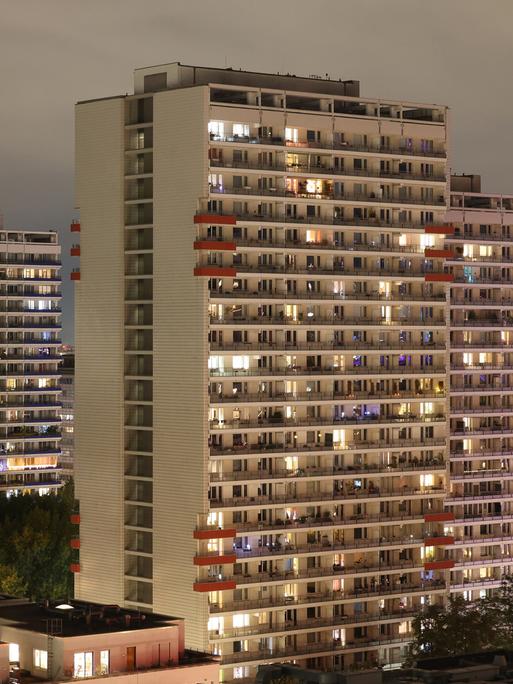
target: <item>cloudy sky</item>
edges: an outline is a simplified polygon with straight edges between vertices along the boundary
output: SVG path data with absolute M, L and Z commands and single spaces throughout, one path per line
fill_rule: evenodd
M 445 104 L 451 106 L 451 166 L 455 171 L 481 172 L 485 191 L 513 193 L 513 0 L 0 0 L 0 209 L 7 227 L 56 228 L 62 233 L 65 251 L 69 251 L 71 236 L 64 230 L 74 216 L 73 185 L 73 104 L 78 100 L 130 92 L 132 71 L 136 67 L 179 60 L 185 63 L 302 74 L 320 74 L 361 80 L 363 96 L 404 99 Z M 65 339 L 72 340 L 72 289 L 67 280 L 71 260 L 66 260 L 66 295 Z

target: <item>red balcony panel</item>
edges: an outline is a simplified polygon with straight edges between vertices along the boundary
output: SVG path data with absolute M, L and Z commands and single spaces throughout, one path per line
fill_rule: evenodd
M 70 564 L 69 568 L 72 573 L 79 573 L 80 571 L 80 564 L 76 563 L 71 563 L 73 564 Z
M 424 539 L 424 546 L 441 546 L 450 545 L 454 544 L 454 536 L 438 536 L 436 537 L 428 537 Z
M 70 522 L 75 525 L 79 525 L 80 523 L 80 514 L 71 514 L 70 518 Z
M 80 256 L 80 246 L 74 246 L 70 248 L 70 255 L 74 257 L 76 257 Z
M 203 593 L 207 592 L 216 591 L 231 590 L 236 588 L 236 582 L 232 580 L 228 581 L 219 581 L 215 582 L 201 581 L 195 582 L 193 585 L 193 589 L 194 591 Z
M 450 259 L 455 257 L 454 251 L 443 249 L 439 249 L 425 248 L 425 257 L 430 258 L 445 258 Z
M 194 216 L 194 224 L 204 224 L 227 225 L 236 225 L 236 216 L 232 215 L 224 215 L 210 214 L 198 214 Z
M 73 221 L 70 225 L 70 231 L 73 232 L 80 232 L 81 228 L 81 226 L 80 222 L 76 221 Z
M 228 251 L 235 252 L 236 250 L 236 244 L 233 242 L 211 241 L 204 240 L 194 241 L 194 249 L 197 250 Z
M 78 538 L 74 538 L 70 540 L 70 547 L 73 549 L 79 549 L 80 547 L 80 539 Z
M 439 225 L 429 225 L 425 226 L 425 234 L 435 234 L 450 235 L 454 234 L 455 230 L 454 226 L 450 225 L 443 225 L 437 224 Z
M 424 522 L 447 522 L 455 520 L 455 516 L 453 512 L 440 512 L 438 513 L 426 513 L 424 516 Z
M 79 281 L 81 276 L 80 271 L 72 271 L 70 274 L 70 279 L 75 281 Z
M 194 530 L 193 535 L 193 539 L 204 540 L 219 539 L 230 538 L 234 538 L 236 535 L 236 528 L 226 528 L 228 529 L 206 530 Z
M 236 561 L 236 554 L 226 554 L 224 555 L 209 555 L 201 556 L 201 555 L 194 557 L 194 565 L 201 566 L 215 565 L 232 564 Z
M 437 570 L 450 569 L 455 566 L 455 560 L 442 560 L 429 562 L 424 563 L 424 568 L 426 571 L 431 570 Z
M 454 275 L 449 273 L 431 273 L 429 274 L 425 274 L 424 280 L 427 282 L 454 282 Z
M 194 267 L 194 275 L 197 276 L 220 277 L 235 277 L 237 274 L 236 268 L 226 267 L 204 266 Z

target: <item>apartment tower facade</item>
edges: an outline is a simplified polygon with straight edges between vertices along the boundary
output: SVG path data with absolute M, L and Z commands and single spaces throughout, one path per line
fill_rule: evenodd
M 446 509 L 454 515 L 454 531 L 450 522 L 448 532 L 455 535 L 455 545 L 452 555 L 454 566 L 451 570 L 451 592 L 462 593 L 469 601 L 482 597 L 500 585 L 502 576 L 513 571 L 513 507 L 512 466 L 513 408 L 512 359 L 511 355 L 513 316 L 512 268 L 513 264 L 513 196 L 481 193 L 480 176 L 453 176 L 447 218 L 453 232 L 446 237 L 446 246 L 451 253 L 446 262 L 455 279 L 450 286 L 451 327 L 450 332 L 450 470 L 451 490 L 445 502 Z
M 9 496 L 32 492 L 47 494 L 63 486 L 60 457 L 61 395 L 58 347 L 61 343 L 61 307 L 60 248 L 56 231 L 37 232 L 0 228 L 0 306 L 1 310 L 0 351 L 1 376 L 0 389 L 1 434 L 0 439 L 0 493 Z
M 499 327 L 466 328 L 470 310 L 450 305 L 460 299 L 472 307 L 465 283 L 467 250 L 453 252 L 469 232 L 448 225 L 447 108 L 440 106 L 360 98 L 359 83 L 173 65 L 136 70 L 134 94 L 77 104 L 77 202 L 81 215 L 80 271 L 76 289 L 76 483 L 80 512 L 80 566 L 76 578 L 76 597 L 183 616 L 187 624 L 187 645 L 221 654 L 223 681 L 251 680 L 259 663 L 294 660 L 309 667 L 338 669 L 401 661 L 415 613 L 425 604 L 441 602 L 475 576 L 468 550 L 485 506 L 477 502 L 471 534 L 466 522 L 475 482 L 488 481 L 478 465 L 466 467 L 467 436 L 460 436 L 461 419 L 467 432 L 483 414 L 461 417 L 468 404 L 480 406 L 478 394 L 449 396 L 449 388 L 467 387 L 475 365 L 461 345 L 503 339 Z M 490 321 L 497 311 L 487 294 L 477 316 Z M 505 439 L 475 437 L 491 454 Z M 502 351 L 491 352 L 489 364 L 499 366 Z M 499 407 L 499 397 L 485 408 Z

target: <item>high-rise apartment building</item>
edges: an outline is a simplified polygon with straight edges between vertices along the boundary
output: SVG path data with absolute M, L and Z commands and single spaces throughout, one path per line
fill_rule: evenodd
M 475 577 L 465 543 L 454 548 L 459 533 L 470 539 L 464 519 L 473 504 L 461 498 L 486 476 L 467 467 L 458 426 L 476 425 L 483 414 L 461 415 L 467 405 L 463 393 L 449 402 L 450 383 L 468 385 L 467 372 L 451 375 L 451 351 L 455 368 L 467 365 L 467 335 L 487 337 L 489 328 L 465 331 L 465 310 L 451 305 L 451 297 L 469 300 L 460 276 L 469 272 L 463 260 L 453 261 L 453 243 L 465 244 L 445 221 L 450 188 L 447 173 L 447 109 L 441 106 L 361 98 L 358 83 L 172 65 L 136 70 L 134 94 L 77 104 L 77 203 L 81 213 L 80 271 L 76 291 L 76 481 L 80 512 L 80 571 L 76 576 L 76 597 L 186 617 L 188 645 L 221 654 L 224 681 L 251 679 L 259 663 L 293 659 L 309 667 L 336 668 L 401 661 L 413 616 L 424 604 L 446 601 L 452 585 Z M 474 392 L 469 399 L 478 410 L 481 398 Z M 449 495 L 450 465 L 456 476 Z M 478 520 L 471 534 L 484 535 Z M 484 306 L 474 315 L 490 318 Z M 451 312 L 458 327 L 450 334 Z M 476 517 L 485 508 L 476 501 Z
M 61 342 L 60 246 L 55 232 L 22 231 L 0 227 L 0 306 L 1 310 L 0 351 L 0 404 L 1 424 L 0 447 L 0 493 L 8 496 L 30 492 L 49 493 L 62 485 L 60 461 L 60 404 L 59 367 L 60 357 L 57 350 Z
M 469 601 L 478 598 L 500 584 L 502 576 L 513 571 L 513 489 L 512 484 L 513 424 L 513 196 L 481 193 L 479 176 L 457 176 L 452 178 L 450 207 L 446 216 L 454 232 L 447 235 L 446 246 L 450 251 L 447 262 L 455 278 L 450 287 L 451 328 L 450 333 L 450 441 L 451 491 L 445 502 L 446 509 L 454 515 L 455 548 L 452 557 L 455 566 L 451 571 L 451 592 L 463 593 Z

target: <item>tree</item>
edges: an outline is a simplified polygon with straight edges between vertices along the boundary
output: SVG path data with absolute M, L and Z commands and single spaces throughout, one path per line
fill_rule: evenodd
M 72 590 L 72 578 L 69 568 L 72 558 L 70 544 L 73 528 L 70 522 L 70 515 L 73 510 L 73 485 L 68 485 L 55 495 L 40 496 L 36 495 L 27 495 L 0 499 L 0 591 L 15 596 L 26 596 L 35 600 L 47 598 L 62 598 L 70 595 Z
M 495 626 L 494 641 L 499 648 L 513 649 L 513 575 L 504 576 L 500 587 L 491 597 L 482 599 L 487 611 L 494 615 L 495 619 Z
M 513 648 L 513 577 L 505 576 L 499 590 L 492 596 L 469 603 L 461 596 L 450 598 L 447 606 L 437 605 L 426 606 L 412 621 L 413 640 L 410 645 L 408 663 L 422 657 L 435 657 L 459 655 L 503 648 Z

